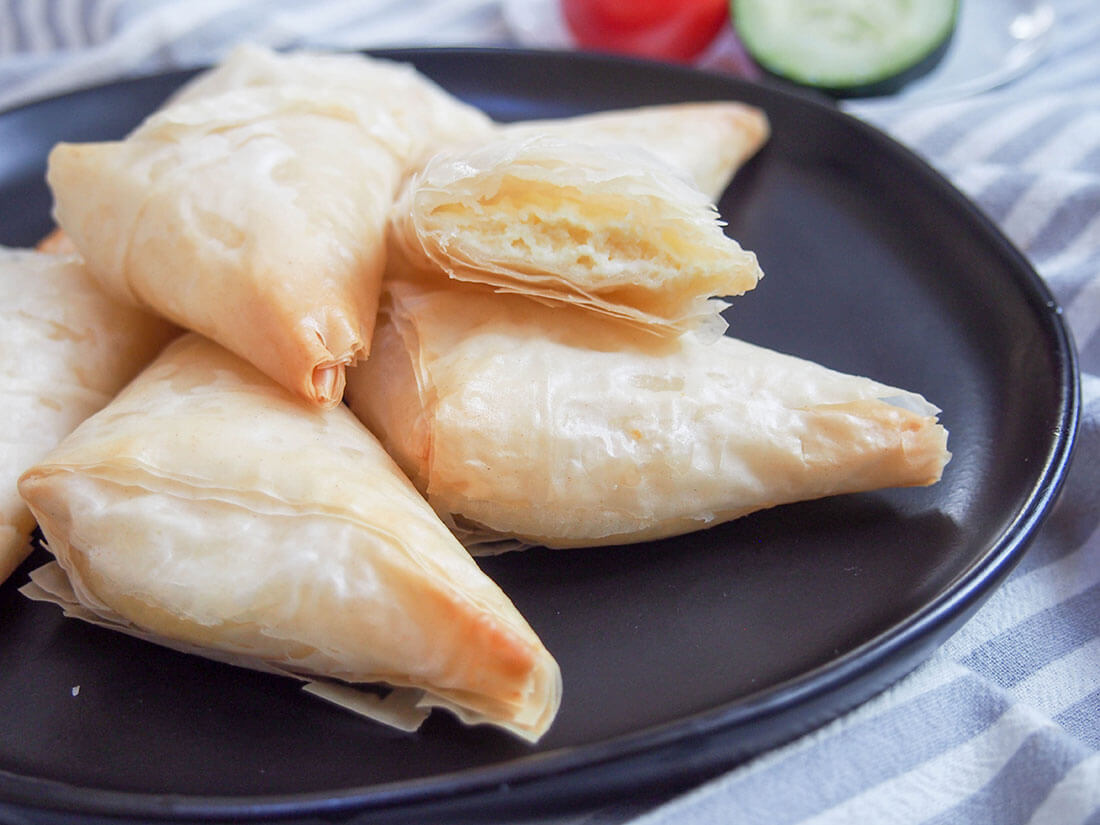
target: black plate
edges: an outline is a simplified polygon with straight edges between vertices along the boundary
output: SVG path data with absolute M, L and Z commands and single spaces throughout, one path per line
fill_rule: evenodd
M 443 50 L 398 52 L 451 90 L 501 119 L 544 117 L 657 102 L 728 98 L 764 106 L 775 134 L 719 204 L 732 235 L 757 252 L 768 277 L 729 311 L 733 331 L 746 339 L 921 392 L 942 408 L 954 457 L 937 487 L 847 496 L 775 509 L 695 535 L 627 548 L 528 552 L 485 560 L 484 567 L 507 591 L 562 665 L 565 689 L 560 716 L 542 742 L 531 748 L 493 730 L 464 728 L 438 711 L 415 736 L 394 733 L 299 693 L 295 683 L 182 655 L 60 617 L 55 607 L 27 602 L 16 590 L 45 555 L 40 551 L 0 590 L 0 813 L 34 809 L 39 820 L 63 821 L 59 810 L 150 819 L 276 816 L 386 819 L 518 816 L 628 792 L 667 790 L 700 779 L 803 732 L 862 701 L 913 667 L 968 616 L 1017 561 L 1053 501 L 1068 460 L 1079 407 L 1075 355 L 1052 298 L 1027 263 L 974 207 L 921 161 L 876 131 L 818 102 L 730 79 L 630 61 L 558 54 Z M 44 155 L 55 141 L 120 137 L 185 78 L 178 74 L 99 87 L 0 115 L 0 243 L 28 246 L 50 229 Z

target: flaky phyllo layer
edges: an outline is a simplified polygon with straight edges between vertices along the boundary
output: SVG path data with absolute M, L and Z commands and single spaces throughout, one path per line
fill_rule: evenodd
M 667 335 L 703 325 L 722 328 L 718 314 L 725 305 L 711 297 L 737 295 L 753 288 L 762 274 L 755 256 L 724 234 L 716 209 L 705 195 L 654 156 L 635 148 L 619 145 L 593 145 L 540 137 L 518 140 L 500 140 L 476 148 L 439 153 L 406 184 L 390 215 L 391 272 L 431 277 L 439 271 L 458 281 L 477 283 L 550 302 L 569 303 Z
M 481 571 L 372 436 L 343 406 L 314 412 L 237 357 L 199 336 L 188 335 L 173 344 L 112 403 L 83 425 L 20 480 L 20 491 L 35 515 L 80 607 L 111 625 L 175 647 L 253 667 L 351 682 L 377 682 L 424 691 L 423 704 L 448 708 L 465 721 L 492 723 L 533 741 L 547 729 L 557 711 L 562 686 L 557 664 L 505 595 Z
M 935 483 L 950 457 L 936 408 L 915 394 L 726 337 L 706 342 L 694 333 L 663 341 L 571 308 L 550 308 L 527 299 L 448 285 L 434 289 L 407 282 L 392 282 L 384 295 L 372 359 L 349 373 L 349 404 L 377 435 L 437 511 L 466 531 L 469 541 L 506 537 L 549 546 L 576 546 L 634 542 L 696 530 L 776 505 L 842 493 Z

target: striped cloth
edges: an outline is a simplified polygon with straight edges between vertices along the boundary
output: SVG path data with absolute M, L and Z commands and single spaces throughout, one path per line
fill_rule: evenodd
M 875 123 L 923 155 L 982 207 L 1029 258 L 1054 291 L 1076 339 L 1083 373 L 1083 412 L 1077 452 L 1062 498 L 1020 566 L 974 617 L 923 665 L 891 689 L 837 721 L 679 797 L 655 804 L 623 803 L 547 820 L 561 825 L 711 823 L 828 825 L 857 822 L 1100 825 L 1100 287 L 1100 4 L 1093 0 L 1054 0 L 1057 24 L 1052 52 L 1038 68 L 1005 87 L 957 101 L 852 103 L 848 110 Z M 352 47 L 431 44 L 509 45 L 510 36 L 498 3 L 491 0 L 327 0 L 306 4 L 284 0 L 0 0 L 0 107 L 116 77 L 209 62 L 242 35 L 272 46 Z

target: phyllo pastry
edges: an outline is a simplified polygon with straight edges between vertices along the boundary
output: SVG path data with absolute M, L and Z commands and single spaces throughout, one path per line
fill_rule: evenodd
M 367 353 L 384 262 L 384 225 L 403 167 L 389 147 L 398 128 L 381 108 L 373 116 L 360 102 L 332 90 L 258 85 L 170 106 L 153 115 L 123 141 L 56 145 L 49 157 L 48 180 L 55 199 L 54 216 L 103 287 L 117 297 L 147 308 L 221 343 L 309 402 L 321 406 L 335 406 L 342 394 L 345 367 Z
M 41 458 L 82 421 L 102 407 L 151 360 L 177 330 L 163 320 L 107 298 L 76 259 L 23 250 L 0 248 L 0 405 L 3 436 L 0 440 L 0 582 L 7 578 L 29 553 L 28 539 L 34 527 L 34 520 L 19 496 L 16 483 L 21 473 Z
M 692 332 L 674 340 L 658 339 L 570 308 L 550 308 L 522 297 L 451 285 L 433 290 L 411 282 L 392 282 L 384 293 L 372 358 L 349 373 L 348 404 L 375 433 L 440 514 L 465 531 L 468 542 L 501 537 L 558 547 L 627 543 L 679 534 L 727 521 L 762 508 L 835 494 L 937 482 L 949 455 L 936 408 L 915 394 L 726 337 L 707 344 Z
M 407 182 L 394 206 L 390 224 L 390 254 L 394 269 L 431 276 L 443 273 L 455 280 L 488 285 L 502 292 L 519 293 L 545 301 L 569 303 L 668 335 L 705 324 L 725 329 L 719 313 L 727 304 L 711 297 L 737 295 L 753 288 L 762 274 L 755 255 L 724 234 L 718 214 L 708 198 L 649 153 L 629 147 L 585 144 L 538 137 L 520 140 L 496 140 L 471 149 L 440 152 Z
M 307 51 L 275 52 L 259 45 L 243 44 L 233 50 L 215 67 L 201 74 L 180 89 L 171 99 L 172 103 L 194 100 L 245 87 L 296 85 L 326 91 L 361 100 L 367 108 L 385 110 L 399 128 L 390 146 L 404 163 L 417 165 L 439 146 L 477 141 L 492 133 L 494 125 L 487 115 L 450 94 L 409 64 L 352 53 L 326 53 Z
M 81 606 L 104 620 L 145 633 L 171 646 L 254 667 L 354 683 L 375 682 L 425 691 L 421 704 L 448 708 L 468 723 L 492 723 L 528 740 L 538 739 L 555 717 L 561 691 L 559 667 L 507 597 L 482 572 L 370 434 L 343 405 L 329 410 L 310 409 L 236 356 L 197 335 L 186 335 L 173 344 L 111 403 L 20 479 L 20 486 Z
M 719 198 L 736 172 L 764 145 L 770 134 L 770 124 L 763 110 L 743 103 L 728 101 L 657 105 L 592 113 L 568 118 L 522 121 L 502 127 L 509 137 L 524 138 L 542 135 L 591 144 L 605 143 L 637 145 L 651 152 L 673 167 L 688 175 L 698 188 L 714 201 Z

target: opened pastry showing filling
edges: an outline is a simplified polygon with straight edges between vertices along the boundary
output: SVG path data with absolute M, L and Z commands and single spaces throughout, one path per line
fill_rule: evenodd
M 481 284 L 545 301 L 572 304 L 636 324 L 659 335 L 672 335 L 702 325 L 723 326 L 718 314 L 726 304 L 711 298 L 741 294 L 755 287 L 762 273 L 754 255 L 724 233 L 718 214 L 709 199 L 659 159 L 635 147 L 564 142 L 555 138 L 526 138 L 437 154 L 404 188 L 390 216 L 390 271 L 440 272 L 455 280 Z
M 669 218 L 665 224 L 647 225 L 648 231 L 642 232 L 632 213 L 659 213 L 660 205 L 652 196 L 627 203 L 621 198 L 597 195 L 588 197 L 578 187 L 559 187 L 505 176 L 495 194 L 464 205 L 446 204 L 434 208 L 425 223 L 447 224 L 461 245 L 452 247 L 469 260 L 495 259 L 537 281 L 540 275 L 552 283 L 562 282 L 559 273 L 571 273 L 571 280 L 561 288 L 597 294 L 609 302 L 635 306 L 654 314 L 666 304 L 658 290 L 674 278 L 689 281 L 704 293 L 716 294 L 728 285 L 720 273 L 727 262 L 721 251 L 705 243 L 705 235 L 688 221 Z

